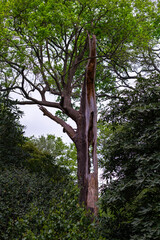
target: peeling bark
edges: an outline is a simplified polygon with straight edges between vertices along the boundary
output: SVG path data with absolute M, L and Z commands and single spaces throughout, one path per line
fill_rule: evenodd
M 96 38 L 94 35 L 92 39 L 88 35 L 89 41 L 89 47 L 90 59 L 88 60 L 82 93 L 81 102 L 80 115 L 79 120 L 77 123 L 77 135 L 75 143 L 76 143 L 78 160 L 78 179 L 81 190 L 80 195 L 80 203 L 84 203 L 86 207 L 92 211 L 96 216 L 97 212 L 97 208 L 96 204 L 98 199 L 98 166 L 96 150 L 97 146 L 97 112 L 95 92 L 95 83 L 96 61 Z

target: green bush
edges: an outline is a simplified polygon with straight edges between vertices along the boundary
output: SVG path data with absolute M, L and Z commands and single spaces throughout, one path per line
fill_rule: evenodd
M 40 240 L 58 239 L 65 240 L 70 239 L 75 240 L 79 240 L 104 239 L 101 238 L 96 226 L 96 222 L 93 222 L 92 216 L 88 213 L 81 207 L 79 206 L 78 201 L 78 192 L 77 187 L 72 185 L 64 190 L 63 195 L 59 198 L 54 198 L 50 207 L 48 215 L 46 216 L 43 211 L 39 211 L 34 205 L 30 212 L 23 217 L 18 219 L 15 229 L 16 233 L 15 237 L 12 239 L 35 240 L 33 239 Z
M 0 197 L 0 233 L 1 239 L 11 239 L 12 233 L 13 228 L 14 230 L 16 219 L 25 215 L 30 209 L 33 204 L 39 209 L 43 209 L 44 213 L 48 213 L 50 204 L 53 198 L 60 198 L 63 192 L 64 187 L 66 184 L 66 182 L 58 182 L 53 178 L 49 178 L 44 172 L 38 173 L 32 173 L 27 170 L 28 169 L 11 167 L 10 169 L 6 169 L 0 172 L 0 190 L 1 188 Z M 9 226 L 9 222 L 12 226 L 12 230 Z

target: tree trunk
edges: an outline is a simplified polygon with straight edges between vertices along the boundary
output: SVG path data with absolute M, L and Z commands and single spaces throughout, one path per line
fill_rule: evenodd
M 96 215 L 97 213 L 97 208 L 96 204 L 98 199 L 98 167 L 96 150 L 97 146 L 97 113 L 95 91 L 95 82 L 96 60 L 96 39 L 94 35 L 91 41 L 89 37 L 89 42 L 90 58 L 87 65 L 83 88 L 82 92 L 80 113 L 80 117 L 77 123 L 77 134 L 75 143 L 77 148 L 78 168 L 78 178 L 80 189 L 80 203 L 82 203 Z
M 77 125 L 77 132 L 69 125 L 64 121 L 58 117 L 49 112 L 47 109 L 40 105 L 40 110 L 47 116 L 61 125 L 67 133 L 69 137 L 73 140 L 76 146 L 77 150 L 78 172 L 78 181 L 80 189 L 80 204 L 85 204 L 86 208 L 91 210 L 96 216 L 97 212 L 97 208 L 96 204 L 98 199 L 98 167 L 96 150 L 97 146 L 97 112 L 95 90 L 95 83 L 96 61 L 96 38 L 94 35 L 92 39 L 88 35 L 89 51 L 89 59 L 87 64 L 81 98 L 80 108 L 79 112 L 75 111 L 71 106 L 71 102 L 69 97 L 65 91 L 64 91 L 62 96 L 60 105 L 64 112 L 74 120 L 76 121 Z

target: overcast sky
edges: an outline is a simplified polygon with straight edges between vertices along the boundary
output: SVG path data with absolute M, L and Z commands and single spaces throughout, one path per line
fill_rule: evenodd
M 23 105 L 25 106 L 20 106 L 20 108 L 24 113 L 24 114 L 20 121 L 23 126 L 24 124 L 25 128 L 25 136 L 29 136 L 28 137 L 35 135 L 33 136 L 38 137 L 42 135 L 46 136 L 48 134 L 52 134 L 58 137 L 62 137 L 63 141 L 67 143 L 71 141 L 67 134 L 63 133 L 63 129 L 60 125 L 56 123 L 52 120 L 45 116 L 43 114 L 35 104 L 34 106 L 28 105 Z
M 23 112 L 24 113 L 21 119 L 20 118 L 20 123 L 25 126 L 24 132 L 25 130 L 25 136 L 30 137 L 34 135 L 36 137 L 38 137 L 42 135 L 46 136 L 47 134 L 51 134 L 56 136 L 57 137 L 62 137 L 62 139 L 65 143 L 69 143 L 72 142 L 71 140 L 66 133 L 63 133 L 63 128 L 58 124 L 46 116 L 45 117 L 41 111 L 40 111 L 38 106 L 36 105 L 18 105 L 18 106 Z M 21 96 L 15 93 L 12 93 L 11 96 L 12 99 L 18 99 L 19 101 L 24 100 Z M 53 95 L 46 94 L 47 100 L 49 101 L 53 101 Z M 49 111 L 54 115 L 56 110 L 54 108 L 48 108 Z M 35 98 L 35 99 L 39 99 L 39 95 L 35 92 L 34 91 L 34 95 L 31 96 Z M 75 127 L 71 121 L 69 123 L 72 127 L 72 125 Z

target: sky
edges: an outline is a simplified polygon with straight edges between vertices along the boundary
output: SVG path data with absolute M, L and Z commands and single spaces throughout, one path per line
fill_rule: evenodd
M 23 117 L 20 119 L 20 123 L 25 126 L 25 136 L 30 137 L 34 135 L 36 137 L 38 137 L 42 135 L 46 136 L 47 134 L 51 134 L 56 136 L 57 137 L 62 137 L 62 140 L 66 143 L 72 142 L 71 141 L 69 137 L 68 137 L 66 133 L 63 133 L 63 129 L 60 125 L 56 123 L 52 120 L 45 116 L 43 114 L 39 109 L 37 105 L 31 106 L 33 105 L 24 105 L 19 107 L 24 113 Z
M 20 120 L 20 123 L 25 127 L 24 129 L 25 133 L 24 135 L 28 137 L 34 136 L 36 137 L 40 137 L 41 135 L 46 136 L 49 134 L 55 135 L 57 137 L 61 137 L 64 143 L 69 143 L 73 142 L 71 140 L 66 133 L 63 133 L 63 128 L 58 124 L 52 120 L 48 117 L 43 115 L 42 111 L 39 109 L 38 105 L 18 105 L 19 109 L 23 111 L 24 114 Z M 18 94 L 12 92 L 11 97 L 12 99 L 16 99 L 20 101 L 25 99 L 23 99 L 23 97 Z M 46 96 L 48 101 L 53 101 L 53 96 L 47 95 Z M 31 96 L 39 100 L 39 96 L 36 92 Z M 56 110 L 52 108 L 48 108 L 49 111 L 54 115 Z M 74 126 L 72 122 L 70 120 L 69 124 Z

